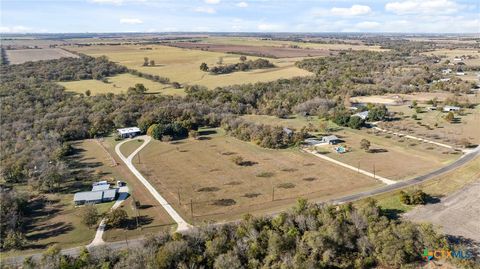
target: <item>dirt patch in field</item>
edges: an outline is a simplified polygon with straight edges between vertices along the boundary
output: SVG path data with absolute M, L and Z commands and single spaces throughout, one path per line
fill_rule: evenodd
M 461 237 L 473 240 L 480 244 L 480 181 L 474 182 L 476 183 L 471 184 L 451 195 L 441 199 L 441 202 L 435 204 L 431 204 L 419 207 L 405 214 L 404 217 L 417 222 L 428 222 L 441 227 L 446 234 L 456 237 Z
M 171 43 L 168 45 L 180 48 L 192 49 L 196 49 L 208 51 L 227 53 L 244 54 L 272 58 L 290 58 L 295 57 L 326 56 L 335 53 L 329 50 L 319 49 L 293 48 L 287 47 L 263 46 L 234 45 L 222 44 L 207 44 L 203 43 L 183 42 L 177 42 L 175 43 Z

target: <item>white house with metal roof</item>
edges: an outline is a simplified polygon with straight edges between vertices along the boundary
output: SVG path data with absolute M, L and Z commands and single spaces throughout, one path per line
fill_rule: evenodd
M 141 130 L 137 127 L 129 127 L 127 128 L 123 128 L 117 129 L 119 136 L 123 138 L 127 138 L 129 137 L 131 138 L 136 136 L 140 134 L 141 132 Z

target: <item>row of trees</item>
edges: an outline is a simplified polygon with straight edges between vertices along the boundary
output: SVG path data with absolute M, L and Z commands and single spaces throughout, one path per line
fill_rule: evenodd
M 303 129 L 299 132 L 297 132 L 277 126 L 272 126 L 254 123 L 255 122 L 249 122 L 239 118 L 225 118 L 222 123 L 222 127 L 231 135 L 241 140 L 254 142 L 255 143 L 262 147 L 269 148 L 283 148 L 299 144 L 308 136 L 307 132 Z
M 266 59 L 258 58 L 260 59 L 253 60 L 243 61 L 239 63 L 210 67 L 205 63 L 200 64 L 200 70 L 205 72 L 209 72 L 216 75 L 221 74 L 226 74 L 239 71 L 245 71 L 257 69 L 274 68 L 272 67 L 276 67 Z
M 90 252 L 85 249 L 75 258 L 61 255 L 58 248 L 53 247 L 46 251 L 39 262 L 35 262 L 30 259 L 26 260 L 23 268 L 190 268 L 378 268 L 398 268 L 406 266 L 417 267 L 424 249 L 442 249 L 448 247 L 444 237 L 436 233 L 431 225 L 420 225 L 405 221 L 388 219 L 372 199 L 362 206 L 355 207 L 350 204 L 334 206 L 310 204 L 303 200 L 299 200 L 296 206 L 287 212 L 273 217 L 259 217 L 245 216 L 243 220 L 236 223 L 212 226 L 205 226 L 186 234 L 165 234 L 148 237 L 142 246 L 121 251 L 112 251 L 104 247 L 97 248 Z M 458 260 L 464 265 L 474 267 L 474 260 Z

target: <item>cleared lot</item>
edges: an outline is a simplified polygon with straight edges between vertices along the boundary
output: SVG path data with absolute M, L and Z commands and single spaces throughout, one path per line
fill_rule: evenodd
M 463 237 L 474 240 L 480 245 L 480 181 L 467 186 L 451 195 L 441 199 L 441 202 L 418 207 L 407 213 L 403 216 L 414 221 L 432 223 L 441 227 L 446 234 L 452 235 L 458 237 Z
M 210 220 L 227 220 L 239 218 L 246 213 L 254 213 L 271 212 L 288 207 L 299 197 L 323 200 L 379 186 L 379 182 L 355 172 L 347 170 L 296 149 L 278 150 L 270 150 L 224 135 L 220 129 L 210 129 L 202 131 L 200 140 L 187 139 L 171 143 L 152 141 L 132 162 L 154 186 L 185 218 L 194 223 Z M 243 164 L 237 165 L 234 161 L 235 156 L 243 158 Z
M 6 50 L 7 57 L 10 64 L 20 64 L 29 61 L 35 61 L 57 59 L 67 57 L 72 58 L 76 58 L 80 57 L 76 55 L 62 49 L 56 48 L 46 48 L 44 49 L 26 49 L 10 50 Z

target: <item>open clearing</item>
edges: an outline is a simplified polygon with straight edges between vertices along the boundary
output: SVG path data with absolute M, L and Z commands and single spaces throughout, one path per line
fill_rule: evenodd
M 443 117 L 447 114 L 440 111 L 427 111 L 420 113 L 416 113 L 415 109 L 411 109 L 406 106 L 391 106 L 388 110 L 402 114 L 400 120 L 388 123 L 380 123 L 378 127 L 390 130 L 419 137 L 454 146 L 459 144 L 462 139 L 466 139 L 471 143 L 475 145 L 480 144 L 480 105 L 473 109 L 465 109 L 464 115 L 455 114 L 455 121 L 449 124 Z M 412 114 L 416 114 L 418 121 L 411 118 Z
M 471 103 L 475 103 L 480 102 L 480 96 L 477 94 L 462 94 L 459 96 L 455 96 L 455 94 L 447 92 L 417 92 L 419 93 L 403 94 L 390 94 L 382 95 L 360 96 L 350 98 L 350 101 L 356 103 L 371 103 L 375 104 L 396 105 L 400 105 L 406 102 L 410 102 L 414 100 L 420 103 L 424 103 L 435 98 L 440 102 L 444 101 L 448 98 L 467 98 Z
M 480 181 L 477 182 L 466 186 L 462 189 L 446 197 L 441 199 L 441 202 L 418 207 L 407 213 L 406 213 L 404 217 L 417 222 L 425 222 L 432 223 L 441 227 L 444 233 L 457 237 L 462 237 L 474 240 L 480 245 Z
M 221 57 L 223 64 L 235 63 L 239 63 L 239 55 L 178 48 L 166 46 L 154 45 L 143 46 L 137 45 L 122 45 L 120 46 L 93 46 L 69 48 L 88 55 L 96 57 L 104 55 L 113 61 L 141 72 L 169 78 L 172 82 L 176 81 L 183 85 L 187 84 L 192 85 L 197 84 L 212 88 L 219 86 L 224 86 L 237 84 L 252 83 L 263 81 L 271 81 L 283 78 L 289 78 L 297 76 L 307 76 L 312 74 L 308 71 L 295 67 L 294 64 L 297 58 L 277 59 L 270 60 L 278 67 L 274 68 L 253 70 L 246 72 L 237 72 L 221 75 L 212 75 L 199 69 L 200 64 L 204 62 L 211 66 L 216 66 Z M 143 66 L 144 56 L 155 61 L 155 66 Z M 256 59 L 259 57 L 246 57 L 249 59 Z
M 119 94 L 120 93 L 126 93 L 129 87 L 133 87 L 139 83 L 144 85 L 148 89 L 147 93 L 161 93 L 167 95 L 185 95 L 183 89 L 175 89 L 169 85 L 163 84 L 156 82 L 127 73 L 106 78 L 108 79 L 108 84 L 99 80 L 86 80 L 63 82 L 58 82 L 68 90 L 78 93 L 84 93 L 88 90 L 90 90 L 92 95 L 111 93 Z
M 317 200 L 325 200 L 382 185 L 378 181 L 330 163 L 297 149 L 275 150 L 264 149 L 257 146 L 225 135 L 221 129 L 206 129 L 201 131 L 199 140 L 187 139 L 170 143 L 153 141 L 134 158 L 133 163 L 161 194 L 191 223 L 212 220 L 220 221 L 236 219 L 246 213 L 262 213 L 275 211 L 289 207 L 299 197 Z M 235 157 L 243 157 L 244 165 L 237 165 L 231 160 Z M 275 201 L 271 201 L 274 194 Z
M 308 42 L 283 41 L 277 40 L 273 40 L 251 37 L 209 37 L 201 39 L 202 43 L 219 44 L 230 45 L 253 46 L 264 46 L 283 47 L 288 48 L 293 47 L 297 47 L 305 49 L 330 50 L 334 51 L 337 50 L 363 50 L 382 51 L 386 51 L 386 49 L 381 49 L 380 46 L 369 46 L 361 44 L 340 44 L 327 44 Z
M 7 58 L 10 64 L 19 64 L 30 61 L 35 61 L 57 59 L 66 57 L 73 58 L 78 58 L 79 56 L 59 48 L 46 48 L 44 49 L 24 49 L 10 50 L 6 50 Z
M 470 65 L 480 65 L 480 51 L 477 49 L 439 49 L 429 52 L 422 53 L 422 54 L 427 55 L 433 55 L 443 57 L 444 57 L 446 61 L 447 59 L 451 61 L 449 62 L 454 62 L 453 59 L 457 57 L 469 56 L 469 55 L 474 57 L 470 59 L 465 58 L 463 61 L 467 66 Z
M 335 153 L 334 146 L 328 145 L 317 147 L 319 151 L 329 157 L 361 169 L 373 173 L 375 168 L 375 173 L 383 177 L 395 180 L 402 180 L 423 174 L 452 162 L 459 157 L 459 154 L 452 154 L 452 151 L 442 147 L 410 139 L 392 136 L 367 129 L 357 130 L 339 127 L 334 124 L 329 123 L 332 133 L 338 136 L 351 151 L 343 154 Z M 266 124 L 287 127 L 299 130 L 304 126 L 316 128 L 320 121 L 318 118 L 297 116 L 287 119 L 281 119 L 273 116 L 257 115 L 246 115 L 242 117 L 251 121 Z M 371 142 L 371 148 L 377 153 L 368 153 L 360 148 L 360 141 L 365 138 Z

